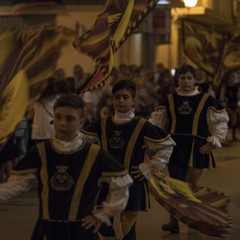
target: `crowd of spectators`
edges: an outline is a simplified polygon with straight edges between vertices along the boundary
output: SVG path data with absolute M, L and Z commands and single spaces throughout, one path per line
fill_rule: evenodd
M 85 72 L 82 66 L 78 64 L 73 67 L 72 76 L 67 76 L 63 68 L 56 69 L 55 73 L 49 80 L 49 84 L 38 100 L 34 105 L 29 107 L 25 117 L 13 136 L 0 153 L 0 182 L 5 181 L 15 161 L 31 147 L 37 141 L 44 139 L 48 139 L 49 135 L 44 136 L 38 132 L 37 137 L 34 131 L 41 126 L 46 129 L 51 129 L 49 122 L 52 114 L 51 107 L 59 94 L 63 93 L 72 92 L 80 95 L 85 103 L 86 118 L 86 124 L 90 123 L 97 120 L 102 116 L 107 116 L 113 114 L 111 91 L 113 84 L 120 80 L 132 79 L 137 85 L 137 92 L 135 110 L 136 115 L 143 117 L 147 119 L 154 110 L 168 94 L 174 91 L 176 86 L 175 69 L 166 68 L 162 63 L 157 63 L 154 70 L 145 66 L 141 66 L 122 64 L 118 67 L 113 68 L 109 77 L 103 87 L 95 89 L 91 91 L 80 93 L 81 86 L 89 79 L 90 74 Z M 213 89 L 211 80 L 203 70 L 197 70 L 197 84 L 202 92 L 206 92 L 219 99 L 226 108 L 230 116 L 229 126 L 232 131 L 232 137 L 233 141 L 237 141 L 237 135 L 240 125 L 240 76 L 239 72 L 234 72 L 228 75 L 226 80 L 224 81 L 218 95 Z M 5 154 L 10 148 L 10 153 L 12 148 L 19 149 L 13 154 Z M 36 123 L 41 119 L 45 119 L 42 124 Z M 41 112 L 47 116 L 38 116 Z

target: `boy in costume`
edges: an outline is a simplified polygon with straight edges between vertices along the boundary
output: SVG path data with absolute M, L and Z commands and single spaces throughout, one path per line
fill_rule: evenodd
M 123 237 L 124 240 L 136 240 L 135 226 L 137 217 L 139 211 L 146 211 L 149 207 L 149 195 L 147 183 L 145 176 L 150 177 L 153 172 L 157 172 L 163 170 L 168 162 L 170 156 L 176 143 L 171 139 L 170 135 L 161 130 L 160 128 L 153 125 L 146 120 L 142 118 L 135 116 L 133 107 L 135 103 L 136 87 L 135 83 L 130 80 L 121 80 L 114 84 L 112 91 L 113 96 L 114 116 L 106 117 L 102 118 L 98 121 L 84 128 L 83 132 L 89 141 L 100 142 L 101 146 L 117 159 L 129 172 L 134 179 L 133 185 L 130 188 L 129 200 L 126 209 L 121 214 L 121 222 Z M 115 239 L 115 234 L 113 228 L 102 225 L 100 231 L 102 239 Z M 104 199 L 108 189 L 108 185 L 104 184 L 99 194 L 99 199 Z M 150 161 L 144 162 L 146 151 L 150 156 Z
M 38 180 L 39 212 L 39 217 L 34 231 L 32 236 L 32 240 L 95 240 L 99 239 L 97 232 L 101 223 L 110 224 L 109 218 L 115 214 L 123 210 L 126 206 L 128 198 L 128 188 L 132 181 L 125 168 L 108 153 L 97 145 L 86 143 L 80 130 L 84 122 L 84 106 L 83 102 L 79 96 L 72 94 L 59 96 L 54 106 L 54 117 L 53 119 L 56 135 L 52 140 L 37 144 L 20 161 L 13 170 L 8 182 L 0 185 L 0 200 L 6 200 L 20 193 L 29 189 L 36 176 Z M 106 178 L 110 184 L 108 196 L 98 209 L 95 208 L 95 201 L 98 189 L 99 180 L 102 177 Z
M 175 92 L 168 95 L 161 105 L 151 114 L 150 122 L 155 125 L 160 127 L 170 133 L 176 144 L 168 164 L 168 169 L 170 177 L 196 185 L 197 185 L 200 177 L 204 168 L 208 168 L 215 167 L 215 162 L 211 150 L 215 147 L 220 147 L 226 136 L 228 129 L 228 125 L 227 125 L 229 118 L 225 109 L 209 94 L 200 92 L 195 84 L 196 82 L 196 70 L 190 65 L 183 65 L 177 72 L 177 77 L 178 86 Z M 162 231 L 169 231 L 173 233 L 179 233 L 179 227 L 178 222 L 175 218 L 171 217 L 170 222 L 162 226 Z

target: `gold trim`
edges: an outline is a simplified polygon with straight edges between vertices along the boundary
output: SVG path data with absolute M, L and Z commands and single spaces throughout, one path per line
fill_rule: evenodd
M 146 204 L 146 209 L 147 209 L 151 208 L 148 206 L 150 206 L 149 195 L 148 191 L 147 182 L 145 181 L 143 182 L 144 184 L 145 197 L 146 199 L 145 198 Z
M 68 219 L 71 221 L 75 220 L 77 217 L 78 212 L 80 204 L 82 192 L 87 179 L 94 163 L 98 154 L 100 148 L 98 145 L 92 144 L 89 149 L 85 162 L 78 179 L 76 184 L 72 199 L 70 207 L 69 215 Z
M 124 171 L 118 172 L 103 172 L 102 175 L 104 177 L 109 177 L 113 176 L 114 177 L 123 176 L 127 174 L 128 172 L 128 171 L 126 168 Z
M 217 110 L 215 107 L 211 106 L 207 108 L 210 109 L 211 109 L 217 113 L 221 113 L 226 111 L 226 109 L 224 108 L 220 110 Z
M 88 135 L 94 136 L 98 136 L 98 134 L 93 132 L 91 132 L 81 129 L 81 132 Z
M 169 109 L 172 116 L 172 123 L 170 133 L 174 133 L 176 128 L 176 115 L 174 109 L 174 103 L 173 94 L 169 94 L 168 97 L 169 105 Z
M 23 175 L 32 173 L 36 173 L 38 169 L 36 168 L 32 168 L 32 169 L 18 170 L 11 170 L 11 176 L 12 174 L 17 175 Z
M 124 167 L 127 169 L 129 169 L 130 162 L 132 154 L 132 151 L 135 144 L 138 136 L 142 128 L 146 121 L 145 119 L 141 118 L 139 119 L 141 120 L 139 120 L 129 141 L 128 144 L 125 154 L 124 163 Z
M 191 152 L 190 157 L 188 161 L 188 166 L 191 167 L 193 166 L 193 153 L 195 142 L 195 140 L 193 139 Z
M 106 124 L 107 118 L 105 117 L 103 117 L 101 121 L 101 126 L 102 132 L 101 137 L 101 141 L 103 149 L 108 150 L 107 143 L 107 139 L 106 130 L 107 132 Z
M 120 216 L 122 226 L 122 230 L 123 236 L 126 236 L 130 231 L 136 222 L 138 214 L 138 211 L 125 211 L 121 213 Z
M 156 107 L 154 111 L 157 111 L 161 109 L 166 109 L 166 106 L 161 105 L 157 107 Z
M 199 118 L 201 112 L 209 96 L 208 94 L 204 94 L 198 106 L 194 116 L 193 122 L 192 133 L 193 135 L 197 135 L 198 126 Z
M 144 139 L 150 142 L 155 143 L 160 143 L 165 141 L 169 139 L 171 139 L 169 138 L 171 137 L 169 133 L 165 138 L 158 139 L 154 139 L 149 137 L 144 137 Z
M 40 176 L 42 183 L 42 189 L 41 196 L 42 204 L 43 218 L 48 219 L 50 218 L 49 213 L 49 208 L 48 210 L 49 202 L 49 194 L 48 179 L 47 166 L 46 151 L 44 143 L 39 143 L 41 144 L 37 144 L 37 146 L 40 157 L 42 164 L 40 171 Z

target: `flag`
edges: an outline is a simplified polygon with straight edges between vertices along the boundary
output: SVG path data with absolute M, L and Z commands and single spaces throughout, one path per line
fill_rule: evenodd
M 61 52 L 62 47 L 74 40 L 75 32 L 72 30 L 61 26 L 41 25 L 41 26 L 18 28 L 13 28 L 0 35 L 0 94 L 0 150 L 14 130 L 17 124 L 22 118 L 28 105 L 32 104 L 38 97 L 47 84 L 49 78 L 55 70 L 56 64 Z
M 184 51 L 186 56 L 192 61 L 201 69 L 207 73 L 211 76 L 215 76 L 214 75 L 217 69 L 219 62 L 220 55 L 220 51 L 217 46 L 213 46 L 213 44 L 207 39 L 208 32 L 200 31 L 200 26 L 188 23 L 184 21 L 183 23 L 184 41 L 183 46 L 184 44 Z
M 149 188 L 150 192 L 157 201 L 175 218 L 192 228 L 205 234 L 217 237 L 225 237 L 229 234 L 231 226 L 231 219 L 227 211 L 229 205 L 230 199 L 222 193 L 210 189 L 205 187 L 197 186 L 192 185 L 176 179 L 171 178 L 160 173 L 154 173 L 149 181 Z
M 223 81 L 225 77 L 229 72 L 240 69 L 240 34 L 238 33 L 237 33 L 228 41 L 227 41 L 224 47 L 224 51 L 222 55 L 220 64 L 219 65 L 218 70 L 215 75 L 214 78 L 213 83 L 215 87 L 219 87 Z
M 106 80 L 110 74 L 113 66 L 114 66 L 114 55 L 127 38 L 137 27 L 158 1 L 156 0 L 107 0 L 103 10 L 98 16 L 93 26 L 83 35 L 75 39 L 73 45 L 78 51 L 86 54 L 92 58 L 97 63 L 97 67 L 95 71 L 88 81 L 81 87 L 81 92 L 85 92 L 104 85 Z
M 13 11 L 15 15 L 20 14 L 22 11 L 34 8 L 41 7 L 52 7 L 58 5 L 56 4 L 61 4 L 61 0 L 15 0 L 14 3 Z

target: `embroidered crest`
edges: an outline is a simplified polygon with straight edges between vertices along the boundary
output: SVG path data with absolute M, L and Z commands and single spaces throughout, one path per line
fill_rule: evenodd
M 67 191 L 71 189 L 74 183 L 74 182 L 71 176 L 70 176 L 68 171 L 69 167 L 67 166 L 56 166 L 56 170 L 54 174 L 51 178 L 49 182 L 52 189 L 56 191 Z
M 123 133 L 120 131 L 114 131 L 114 135 L 111 137 L 109 143 L 110 141 L 110 146 L 111 148 L 120 149 L 124 146 L 125 142 L 121 135 Z
M 191 113 L 193 110 L 190 105 L 189 101 L 183 101 L 181 105 L 178 109 L 178 112 L 183 115 L 187 115 L 191 114 Z

